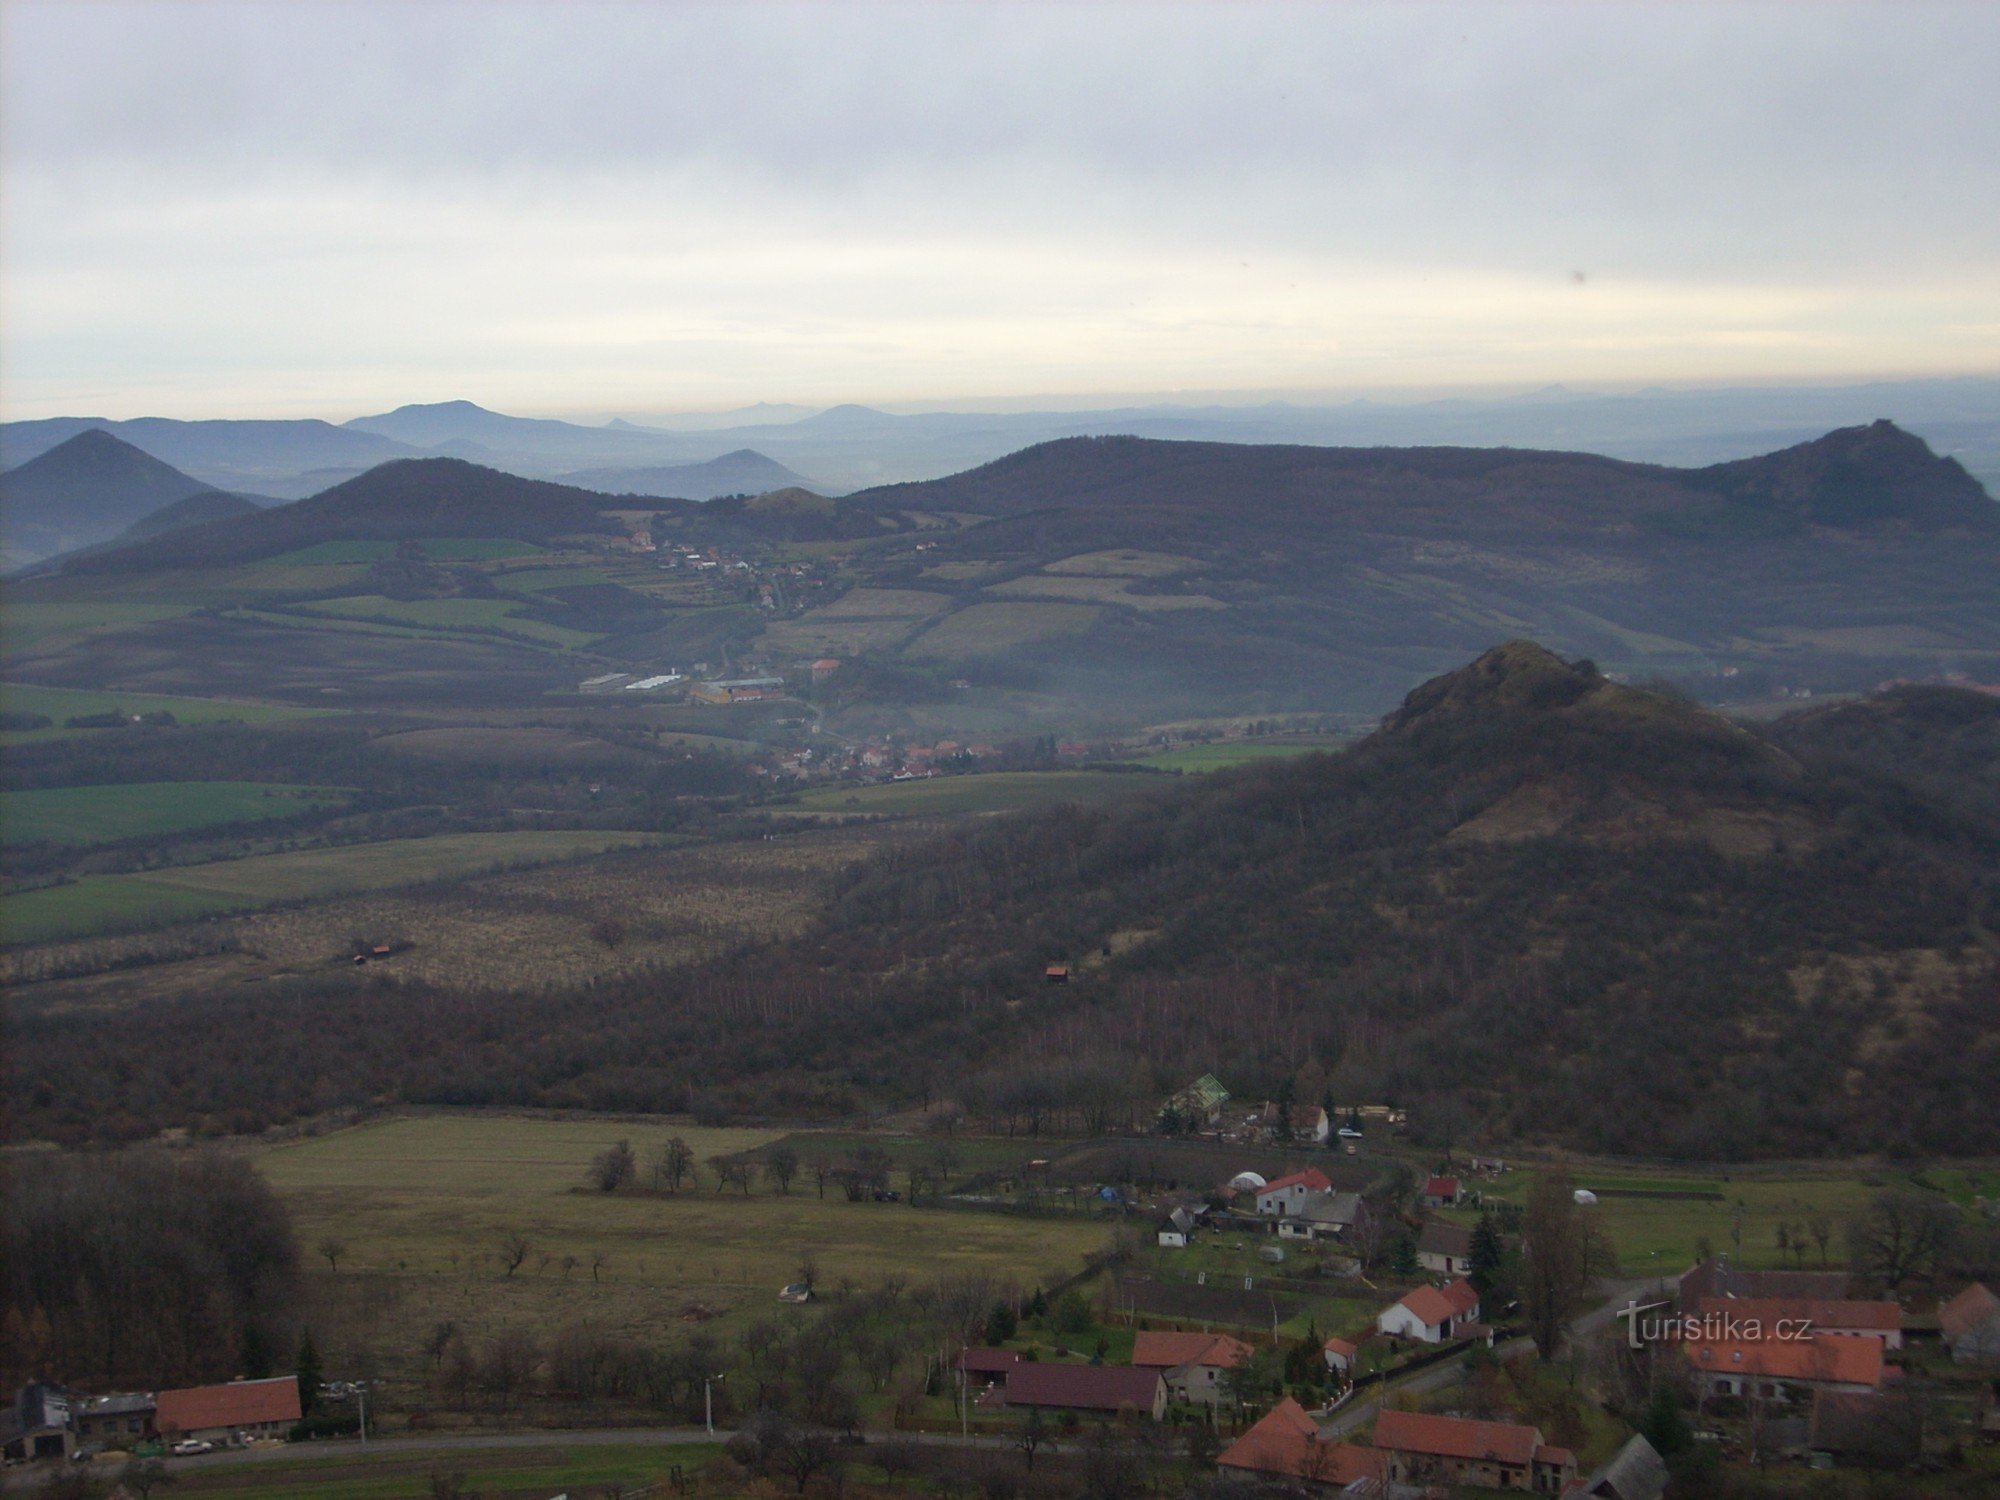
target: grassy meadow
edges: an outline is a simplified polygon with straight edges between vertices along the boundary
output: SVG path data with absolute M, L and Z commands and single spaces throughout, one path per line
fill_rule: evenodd
M 343 1341 L 372 1351 L 392 1373 L 412 1367 L 421 1335 L 441 1319 L 452 1319 L 474 1340 L 511 1325 L 543 1334 L 577 1320 L 650 1340 L 671 1341 L 685 1335 L 690 1304 L 725 1316 L 769 1316 L 781 1310 L 775 1296 L 810 1252 L 825 1286 L 976 1272 L 1037 1283 L 1068 1273 L 1106 1240 L 1105 1226 L 1092 1220 L 1023 1220 L 955 1209 L 847 1202 L 836 1188 L 820 1199 L 804 1172 L 785 1195 L 759 1181 L 748 1195 L 716 1192 L 708 1158 L 767 1146 L 777 1132 L 694 1127 L 660 1120 L 430 1114 L 400 1117 L 256 1150 L 257 1163 L 289 1206 L 309 1256 L 314 1315 Z M 700 1166 L 700 1184 L 676 1194 L 596 1191 L 584 1179 L 591 1157 L 620 1139 L 629 1139 L 643 1166 L 649 1151 L 675 1135 L 686 1141 Z M 511 1276 L 497 1256 L 510 1233 L 526 1237 L 529 1255 Z M 317 1251 L 330 1237 L 343 1248 L 331 1262 Z
M 71 718 L 116 713 L 130 718 L 142 714 L 172 714 L 180 724 L 195 724 L 232 721 L 259 723 L 327 716 L 339 710 L 148 693 L 133 693 L 7 683 L 0 685 L 0 707 L 9 712 L 44 716 L 52 721 L 51 728 L 0 732 L 0 747 L 75 734 L 116 733 L 116 729 L 68 729 L 64 723 Z
M 1295 757 L 1303 754 L 1328 752 L 1339 748 L 1340 741 L 1314 737 L 1298 737 L 1280 741 L 1230 741 L 1182 746 L 1137 758 L 1136 763 L 1156 769 L 1190 772 L 1206 772 L 1250 763 Z
M 0 897 L 0 934 L 13 943 L 53 941 L 248 909 L 282 902 L 409 885 L 471 874 L 498 866 L 555 861 L 652 840 L 651 834 L 613 831 L 518 831 L 480 834 L 457 834 L 295 851 L 128 874 L 86 876 L 67 883 Z
M 1911 1184 L 1910 1174 L 1885 1167 L 1877 1171 L 1861 1166 L 1699 1177 L 1682 1172 L 1655 1174 L 1633 1169 L 1598 1170 L 1579 1163 L 1570 1169 L 1575 1186 L 1601 1192 L 1596 1212 L 1612 1240 L 1627 1275 L 1676 1274 L 1696 1260 L 1699 1240 L 1748 1268 L 1819 1267 L 1819 1247 L 1809 1244 L 1804 1260 L 1778 1248 L 1779 1226 L 1791 1231 L 1820 1213 L 1834 1226 L 1826 1252 L 1833 1266 L 1845 1263 L 1844 1224 L 1886 1186 Z M 1499 1181 L 1476 1181 L 1487 1202 L 1524 1203 L 1537 1168 L 1510 1169 Z M 1468 1224 L 1477 1221 L 1477 1210 L 1456 1210 L 1445 1216 Z M 1680 1193 L 1679 1197 L 1623 1196 L 1621 1192 Z
M 198 830 L 207 827 L 286 818 L 307 811 L 340 805 L 350 796 L 344 789 L 242 781 L 158 782 L 45 789 L 0 793 L 0 827 L 9 841 L 46 841 L 76 845 Z

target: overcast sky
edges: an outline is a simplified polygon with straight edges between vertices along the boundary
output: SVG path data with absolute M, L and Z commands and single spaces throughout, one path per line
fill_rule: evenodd
M 820 5 L 195 3 L 7 0 L 0 17 L 0 403 L 6 415 L 350 415 L 455 396 L 529 414 L 665 410 L 773 401 L 908 401 L 1046 392 L 1341 391 L 1507 384 L 1789 379 L 2000 370 L 2000 5 L 1778 5 Z

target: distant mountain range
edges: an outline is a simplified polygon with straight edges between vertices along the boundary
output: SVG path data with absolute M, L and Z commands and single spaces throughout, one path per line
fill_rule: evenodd
M 632 413 L 602 425 L 509 416 L 463 401 L 412 405 L 346 422 L 56 418 L 0 426 L 0 464 L 17 465 L 86 428 L 104 428 L 211 486 L 299 498 L 395 457 L 456 456 L 530 477 L 553 478 L 610 470 L 692 466 L 747 448 L 833 492 L 948 476 L 1038 443 L 1074 436 L 1128 435 L 1172 440 L 1327 446 L 1505 446 L 1590 451 L 1629 460 L 1697 467 L 1767 451 L 1887 413 L 1993 487 L 2000 487 L 2000 379 L 1967 377 L 1832 387 L 1768 387 L 1607 395 L 1550 389 L 1516 397 L 1328 404 L 1178 405 L 1164 403 L 1073 411 L 889 413 L 851 403 L 819 411 L 765 404 L 732 412 L 636 419 Z
M 623 498 L 444 458 L 393 461 L 304 501 L 97 551 L 65 562 L 64 575 L 143 575 L 165 569 L 222 569 L 329 542 L 498 537 L 588 556 L 605 578 L 542 617 L 591 636 L 607 661 L 865 659 L 826 690 L 860 731 L 895 731 L 938 692 L 988 694 L 1003 714 L 1103 728 L 1244 713 L 1374 712 L 1423 676 L 1511 635 L 1529 633 L 1615 672 L 1728 684 L 1731 696 L 1856 687 L 1952 672 L 2000 682 L 2000 510 L 1961 465 L 1884 420 L 1754 458 L 1686 470 L 1585 454 L 1490 448 L 1332 448 L 1075 437 L 1040 445 L 943 480 L 881 487 L 834 499 L 791 486 L 746 499 Z M 811 587 L 752 571 L 729 590 L 689 596 L 648 553 L 601 542 L 630 530 L 632 509 L 651 511 L 655 538 L 723 548 L 762 568 L 801 544 L 839 542 Z M 475 567 L 393 582 L 409 596 L 492 586 Z M 98 673 L 107 642 L 93 638 L 89 668 L 49 656 L 48 673 Z M 239 625 L 193 619 L 189 637 Z M 216 590 L 240 598 L 244 586 L 217 572 Z M 298 605 L 278 585 L 271 607 Z
M 223 494 L 107 432 L 86 428 L 0 477 L 0 546 L 7 570 L 48 557 L 118 539 L 138 540 L 170 529 L 255 511 L 255 502 Z

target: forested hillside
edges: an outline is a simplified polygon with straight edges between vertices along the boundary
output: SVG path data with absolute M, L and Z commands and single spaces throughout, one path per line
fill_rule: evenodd
M 2000 1032 L 1992 922 L 2000 825 L 1976 748 L 1895 770 L 1906 700 L 1754 734 L 1675 697 L 1619 686 L 1528 643 L 1513 643 L 1417 690 L 1379 732 L 1349 751 L 1184 781 L 1104 806 L 1000 817 L 882 856 L 833 888 L 816 931 L 696 968 L 540 995 L 487 995 L 383 981 L 367 987 L 188 997 L 121 1014 L 41 1016 L 22 1058 L 20 1129 L 31 1135 L 143 1134 L 164 1124 L 251 1126 L 344 1103 L 383 1098 L 779 1115 L 953 1098 L 1000 1124 L 1065 1116 L 1090 1128 L 1147 1121 L 1161 1091 L 1211 1069 L 1250 1097 L 1292 1081 L 1301 1098 L 1405 1103 L 1420 1130 L 1641 1154 L 1709 1157 L 2000 1150 L 1990 1091 Z M 1962 746 L 1991 743 L 2000 703 L 1972 693 L 1928 694 L 1922 706 L 1957 723 Z M 230 1038 L 228 1049 L 184 1049 L 173 1039 L 197 1032 Z M 1068 986 L 1043 984 L 1045 964 L 1073 966 Z

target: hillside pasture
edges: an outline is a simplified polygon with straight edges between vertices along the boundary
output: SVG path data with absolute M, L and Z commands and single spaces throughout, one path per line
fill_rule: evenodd
M 827 618 L 843 619 L 882 618 L 919 619 L 940 613 L 953 602 L 948 596 L 929 592 L 873 587 L 856 587 L 814 613 Z
M 663 1344 L 685 1336 L 682 1310 L 690 1304 L 745 1317 L 779 1314 L 776 1296 L 810 1252 L 827 1288 L 897 1276 L 918 1281 L 968 1271 L 1038 1284 L 1070 1272 L 1105 1242 L 1105 1225 L 1089 1218 L 1032 1222 L 957 1209 L 849 1202 L 835 1189 L 821 1199 L 803 1174 L 786 1195 L 759 1180 L 748 1194 L 717 1192 L 709 1158 L 752 1151 L 776 1138 L 773 1131 L 704 1128 L 659 1118 L 540 1118 L 514 1115 L 426 1114 L 391 1119 L 254 1151 L 256 1160 L 292 1212 L 304 1245 L 335 1236 L 346 1247 L 337 1268 L 315 1261 L 310 1292 L 336 1343 L 366 1343 L 394 1374 L 414 1371 L 422 1333 L 448 1317 L 476 1344 L 502 1327 L 525 1327 L 542 1335 L 575 1322 Z M 648 1191 L 597 1192 L 584 1181 L 591 1157 L 623 1138 L 645 1164 L 650 1152 L 677 1135 L 693 1150 L 700 1181 L 676 1194 Z M 497 1257 L 504 1238 L 516 1233 L 528 1240 L 528 1255 L 511 1275 Z
M 171 714 L 179 724 L 228 722 L 263 723 L 323 716 L 340 710 L 298 707 L 277 704 L 147 693 L 129 693 L 15 683 L 0 684 L 0 706 L 10 712 L 43 716 L 52 721 L 50 728 L 0 733 L 0 746 L 68 735 L 112 732 L 116 730 L 65 728 L 68 719 L 116 713 L 129 719 L 142 714 Z
M 611 831 L 519 831 L 483 834 L 457 834 L 296 851 L 129 874 L 95 876 L 0 898 L 0 930 L 11 944 L 55 941 L 239 911 L 252 907 L 460 877 L 498 866 L 562 860 L 655 838 L 652 834 Z
M 1085 632 L 1097 623 L 1103 612 L 1098 606 L 1072 603 L 986 602 L 969 606 L 945 617 L 911 643 L 907 651 L 912 656 L 954 658 L 985 656 Z
M 1194 570 L 1201 565 L 1196 559 L 1173 554 L 1128 548 L 1117 548 L 1068 556 L 1045 565 L 1044 572 L 1061 574 L 1140 578 L 1160 578 Z
M 992 586 L 986 591 L 991 595 L 1004 598 L 1044 598 L 1119 605 L 1141 611 L 1166 611 L 1192 609 L 1218 610 L 1228 608 L 1223 602 L 1203 595 L 1132 593 L 1129 578 L 1118 577 L 1030 575 Z
M 242 781 L 158 782 L 30 790 L 0 794 L 0 825 L 8 842 L 44 840 L 75 845 L 184 832 L 207 827 L 288 818 L 303 812 L 340 805 L 352 795 L 343 789 Z
M 300 612 L 405 624 L 432 630 L 497 632 L 564 647 L 585 646 L 598 638 L 594 635 L 518 616 L 524 605 L 510 600 L 460 597 L 433 599 L 402 600 L 380 595 L 359 595 L 307 603 L 296 606 Z
M 1316 737 L 1298 737 L 1280 741 L 1228 741 L 1180 746 L 1136 758 L 1135 763 L 1156 769 L 1189 772 L 1207 772 L 1246 764 L 1286 759 L 1305 754 L 1330 752 L 1341 748 L 1341 741 Z
M 544 548 L 511 538 L 485 537 L 423 538 L 417 543 L 428 557 L 438 560 L 467 561 L 519 559 L 544 555 Z M 269 562 L 285 565 L 311 565 L 384 561 L 395 557 L 400 544 L 391 540 L 329 540 L 274 557 Z

